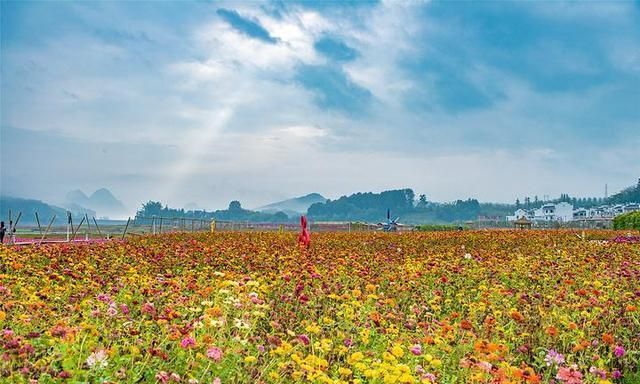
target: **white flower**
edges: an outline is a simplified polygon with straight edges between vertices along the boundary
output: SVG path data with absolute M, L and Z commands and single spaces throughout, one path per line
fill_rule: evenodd
M 92 353 L 87 359 L 86 362 L 89 368 L 94 368 L 101 369 L 106 368 L 108 364 L 107 360 L 108 356 L 105 350 L 102 349 Z
M 249 323 L 241 319 L 237 318 L 235 319 L 234 320 L 234 326 L 240 329 L 250 329 L 251 327 Z
M 473 256 L 469 253 L 465 253 L 464 256 L 465 259 L 471 259 L 472 257 Z

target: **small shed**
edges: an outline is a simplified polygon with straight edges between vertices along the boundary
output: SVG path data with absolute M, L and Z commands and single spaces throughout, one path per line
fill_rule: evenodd
M 532 226 L 532 222 L 524 217 L 525 216 L 523 216 L 518 219 L 514 221 L 514 227 L 517 229 L 530 229 Z

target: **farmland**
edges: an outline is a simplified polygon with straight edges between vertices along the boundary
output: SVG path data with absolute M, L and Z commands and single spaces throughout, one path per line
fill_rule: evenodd
M 127 241 L 0 248 L 0 382 L 17 382 L 281 383 L 302 382 L 333 383 L 640 383 L 640 243 L 612 231 L 587 232 L 583 237 L 569 231 L 464 231 L 416 233 L 313 233 L 310 250 L 299 249 L 294 233 L 227 232 L 141 236 Z

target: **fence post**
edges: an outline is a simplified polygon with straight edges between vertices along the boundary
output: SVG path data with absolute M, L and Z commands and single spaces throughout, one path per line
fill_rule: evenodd
M 66 241 L 69 242 L 70 240 L 70 226 L 72 226 L 72 219 L 71 212 L 67 211 L 67 226 L 66 237 Z
M 87 227 L 85 234 L 85 240 L 88 241 L 89 239 L 90 227 L 89 218 L 88 220 L 88 215 L 89 214 L 85 213 L 85 216 Z
M 94 216 L 93 219 L 93 220 L 97 230 L 100 238 L 102 239 L 102 235 L 99 227 L 95 218 Z
M 131 218 L 129 217 L 125 227 L 124 231 L 122 235 L 122 240 L 124 240 L 126 233 L 128 229 L 129 224 L 131 220 Z
M 44 240 L 50 229 L 56 217 L 56 215 L 54 214 L 46 230 L 42 236 L 40 240 L 40 244 Z

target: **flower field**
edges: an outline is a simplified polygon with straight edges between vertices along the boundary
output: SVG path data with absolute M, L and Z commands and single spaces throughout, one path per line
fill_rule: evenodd
M 92 244 L 62 244 L 16 248 L 0 247 L 0 382 L 177 383 L 552 383 L 640 383 L 640 242 L 615 239 L 621 232 L 587 232 L 586 239 L 567 231 L 467 231 L 393 234 L 381 233 L 313 233 L 309 251 L 298 248 L 295 234 L 248 233 L 180 234 Z

